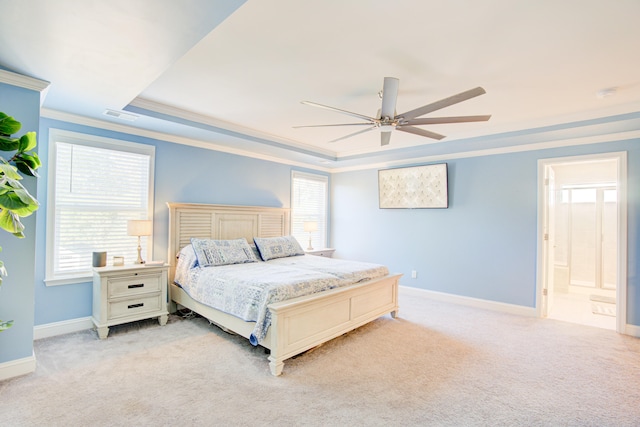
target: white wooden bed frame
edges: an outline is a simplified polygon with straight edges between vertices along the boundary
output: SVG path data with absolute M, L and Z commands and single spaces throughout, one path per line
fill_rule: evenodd
M 398 312 L 398 284 L 401 274 L 394 274 L 373 280 L 271 304 L 268 308 L 271 312 L 272 320 L 266 336 L 260 345 L 270 350 L 269 363 L 271 373 L 276 376 L 282 373 L 285 360 L 352 330 L 388 313 L 395 318 Z M 177 261 L 176 256 L 183 247 L 189 244 L 191 237 L 217 239 L 232 239 L 244 237 L 252 245 L 254 237 L 275 237 L 289 234 L 289 209 L 264 207 L 173 203 L 169 203 L 169 243 L 168 256 L 170 267 L 169 273 L 170 293 L 170 311 L 175 311 L 177 304 L 198 313 L 223 329 L 231 331 L 248 339 L 256 322 L 248 322 L 197 302 L 173 282 Z

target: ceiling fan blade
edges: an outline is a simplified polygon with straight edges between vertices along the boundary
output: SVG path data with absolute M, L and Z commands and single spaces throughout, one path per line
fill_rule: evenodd
M 456 123 L 473 122 L 486 121 L 490 119 L 492 115 L 478 115 L 474 116 L 458 116 L 444 117 L 422 118 L 408 120 L 402 124 L 411 125 L 420 125 L 439 124 Z
M 341 137 L 328 142 L 332 143 L 337 142 L 354 136 L 367 132 L 376 128 L 376 126 L 371 126 L 371 127 L 342 137 Z
M 435 102 L 404 113 L 396 116 L 398 117 L 402 117 L 407 121 L 426 114 L 458 103 L 472 98 L 487 93 L 481 86 L 473 89 L 469 90 Z
M 395 113 L 397 98 L 399 86 L 399 81 L 397 78 L 389 77 L 385 77 L 384 82 L 382 96 L 382 102 L 380 118 L 388 117 L 389 118 L 395 118 Z
M 370 126 L 373 124 L 371 123 L 345 123 L 341 124 L 331 124 L 311 125 L 307 125 L 293 126 L 293 128 L 305 128 L 322 127 L 326 127 L 347 126 L 360 126 L 364 125 L 366 126 Z
M 391 133 L 392 132 L 382 132 L 380 133 L 381 137 L 381 146 L 385 146 L 389 144 L 390 143 Z
M 374 118 L 363 115 L 356 113 L 343 110 L 337 108 L 324 105 L 308 101 L 301 101 L 301 103 L 307 105 L 325 109 L 348 115 L 368 121 L 373 123 L 377 120 Z
M 396 130 L 405 132 L 438 140 L 445 138 L 445 136 L 437 133 L 418 128 L 410 126 L 396 126 Z

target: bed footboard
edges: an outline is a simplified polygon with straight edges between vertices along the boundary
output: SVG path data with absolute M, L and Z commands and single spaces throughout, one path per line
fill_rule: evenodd
M 282 373 L 285 360 L 363 325 L 389 312 L 395 318 L 398 312 L 398 285 L 401 274 L 395 274 L 349 287 L 336 289 L 313 296 L 302 297 L 268 305 L 272 315 L 270 353 L 269 359 L 271 373 L 276 376 Z

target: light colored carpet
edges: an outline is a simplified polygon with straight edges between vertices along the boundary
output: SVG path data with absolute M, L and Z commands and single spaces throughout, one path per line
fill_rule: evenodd
M 255 425 L 302 426 L 640 426 L 640 340 L 607 330 L 554 321 L 508 315 L 401 294 L 399 320 L 387 316 L 285 363 L 283 376 L 271 377 L 263 348 L 253 348 L 245 339 L 229 335 L 200 318 L 189 320 L 173 316 L 164 328 L 151 320 L 114 328 L 107 340 L 100 341 L 93 330 L 35 341 L 38 368 L 34 374 L 0 382 L 0 426 L 251 426 Z

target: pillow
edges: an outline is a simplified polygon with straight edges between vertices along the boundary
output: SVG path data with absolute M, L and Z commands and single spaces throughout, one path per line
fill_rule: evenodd
M 283 237 L 263 238 L 255 237 L 254 241 L 262 259 L 267 262 L 270 259 L 301 255 L 306 254 L 296 239 L 292 236 L 281 236 Z
M 188 245 L 183 247 L 178 255 L 178 259 L 174 278 L 174 282 L 180 285 L 184 285 L 183 281 L 186 280 L 190 270 L 198 266 L 198 262 L 192 245 Z
M 232 264 L 258 262 L 251 248 L 245 239 L 225 240 L 215 240 L 192 238 L 191 241 L 194 251 L 198 260 L 198 264 L 202 267 L 227 265 Z

